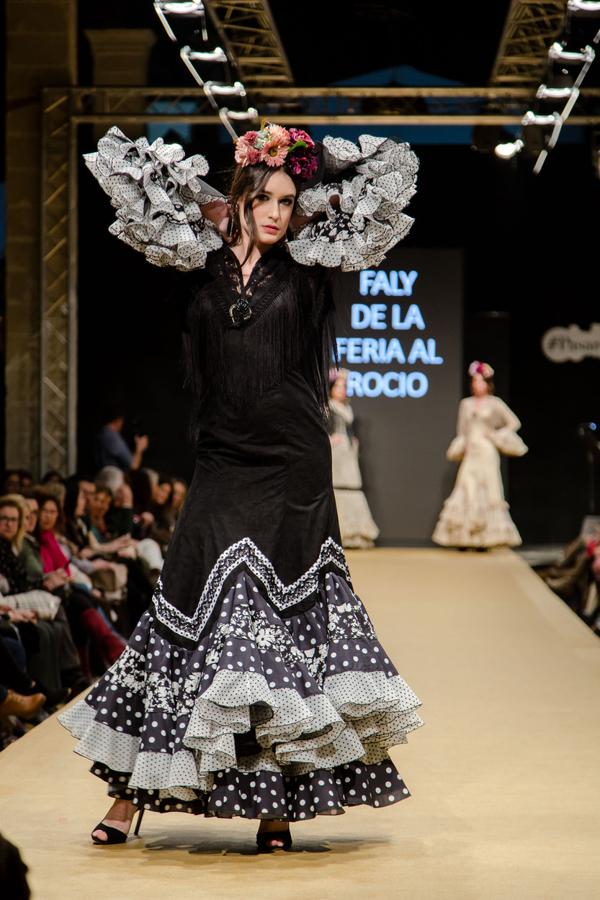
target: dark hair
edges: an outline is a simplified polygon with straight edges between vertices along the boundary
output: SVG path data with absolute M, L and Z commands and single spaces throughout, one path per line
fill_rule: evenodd
M 125 419 L 125 411 L 122 406 L 110 400 L 103 403 L 101 409 L 101 421 L 104 426 L 119 419 Z
M 136 512 L 140 512 L 149 511 L 153 501 L 152 486 L 148 473 L 143 469 L 131 470 L 129 474 L 129 481 L 132 491 L 134 508 Z
M 66 491 L 64 501 L 64 513 L 67 524 L 70 524 L 75 518 L 75 514 L 80 492 L 80 481 L 79 476 L 75 474 L 67 478 L 65 482 Z
M 239 204 L 242 199 L 245 201 L 244 216 L 249 235 L 249 244 L 242 265 L 247 261 L 256 244 L 256 237 L 253 213 L 253 204 L 264 188 L 269 179 L 278 169 L 270 167 L 265 163 L 256 164 L 236 167 L 233 173 L 230 189 L 230 201 L 232 212 L 230 232 L 231 243 L 235 245 L 241 240 L 242 232 L 239 211 Z M 294 183 L 296 190 L 296 197 L 294 203 L 294 209 L 298 193 L 298 187 L 299 181 L 289 171 L 284 170 Z
M 48 470 L 43 476 L 41 480 L 41 484 L 45 485 L 53 483 L 64 484 L 65 480 L 62 475 L 58 470 Z
M 56 495 L 50 491 L 44 490 L 36 490 L 33 496 L 38 502 L 40 514 L 44 505 L 49 502 L 53 502 L 56 506 L 58 513 L 55 529 L 62 534 L 64 527 L 64 516 L 60 501 Z M 40 518 L 39 515 L 34 534 L 39 541 L 41 533 Z

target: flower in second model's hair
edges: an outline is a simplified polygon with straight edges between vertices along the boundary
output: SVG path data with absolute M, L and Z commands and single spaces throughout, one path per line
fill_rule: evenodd
M 483 378 L 488 379 L 492 378 L 494 374 L 494 369 L 487 363 L 476 360 L 470 364 L 468 371 L 469 376 L 473 377 L 477 374 L 481 375 Z

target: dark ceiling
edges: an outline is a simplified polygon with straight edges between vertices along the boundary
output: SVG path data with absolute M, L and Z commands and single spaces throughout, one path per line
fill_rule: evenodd
M 443 78 L 478 86 L 487 82 L 495 57 L 510 0 L 462 0 L 458 3 L 423 0 L 404 0 L 398 3 L 379 0 L 305 0 L 294 3 L 287 0 L 272 0 L 271 6 L 297 85 L 322 85 L 401 65 L 408 65 Z M 169 42 L 154 12 L 151 0 L 107 0 L 91 3 L 87 0 L 79 0 L 80 29 L 130 27 L 151 28 L 156 32 L 158 41 L 152 57 L 151 80 L 154 85 L 188 85 L 192 80 L 178 58 L 176 47 Z M 81 84 L 90 80 L 89 63 L 83 40 Z

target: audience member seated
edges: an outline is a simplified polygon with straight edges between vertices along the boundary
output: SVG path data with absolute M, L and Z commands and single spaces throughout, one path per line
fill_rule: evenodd
M 71 582 L 71 569 L 69 561 L 59 544 L 57 537 L 62 531 L 62 512 L 55 497 L 48 493 L 37 492 L 36 496 L 39 506 L 39 518 L 34 533 L 40 548 L 40 556 L 45 576 L 53 575 L 58 583 L 56 588 L 64 602 L 67 615 L 82 664 L 83 671 L 86 676 L 90 675 L 89 658 L 89 641 L 91 640 L 101 657 L 105 667 L 115 661 L 123 650 L 125 642 L 112 628 L 106 619 L 98 610 L 91 592 Z

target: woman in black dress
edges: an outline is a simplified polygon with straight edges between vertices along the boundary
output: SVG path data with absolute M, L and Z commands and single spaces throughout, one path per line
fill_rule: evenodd
M 304 131 L 271 125 L 237 140 L 235 173 L 228 201 L 200 179 L 209 169 L 200 155 L 185 159 L 180 146 L 130 140 L 114 127 L 85 160 L 118 211 L 111 231 L 154 263 L 192 272 L 183 339 L 198 403 L 195 473 L 150 607 L 141 618 L 122 655 L 84 699 L 61 714 L 61 722 L 80 740 L 75 751 L 93 760 L 92 772 L 107 782 L 114 805 L 92 834 L 97 843 L 125 842 L 135 809 L 260 819 L 258 846 L 266 850 L 291 846 L 288 822 L 341 813 L 351 805 L 386 806 L 409 795 L 386 751 L 420 725 L 417 698 L 386 657 L 362 603 L 354 593 L 340 541 L 331 477 L 331 452 L 325 421 L 329 369 L 333 351 L 332 302 L 327 269 L 358 270 L 376 265 L 413 223 L 402 211 L 413 194 L 418 162 L 406 144 L 363 135 L 359 144 L 327 137 L 318 148 Z

